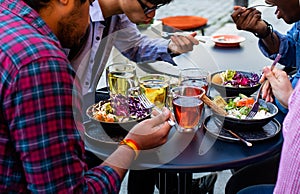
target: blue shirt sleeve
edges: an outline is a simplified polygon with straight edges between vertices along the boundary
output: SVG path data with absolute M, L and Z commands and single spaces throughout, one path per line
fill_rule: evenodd
M 170 41 L 162 38 L 151 38 L 145 35 L 141 34 L 136 25 L 129 20 L 124 14 L 120 15 L 120 19 L 118 27 L 118 31 L 116 35 L 115 44 L 116 48 L 125 56 L 131 60 L 138 62 L 153 62 L 158 60 L 161 61 L 165 61 L 170 63 L 176 65 L 171 56 L 168 52 L 168 45 Z

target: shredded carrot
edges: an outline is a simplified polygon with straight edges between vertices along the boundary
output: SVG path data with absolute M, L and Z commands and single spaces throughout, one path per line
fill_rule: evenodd
M 244 98 L 236 102 L 236 106 L 239 107 L 247 106 L 248 107 L 252 107 L 253 104 L 255 100 L 253 99 L 255 98 L 250 97 L 252 98 Z

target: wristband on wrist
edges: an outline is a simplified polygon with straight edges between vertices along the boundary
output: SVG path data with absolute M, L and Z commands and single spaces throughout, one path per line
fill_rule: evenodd
M 273 26 L 267 22 L 268 21 L 262 20 L 266 23 L 267 27 L 267 31 L 262 35 L 257 34 L 259 33 L 253 33 L 255 36 L 261 39 L 263 39 L 267 37 L 271 34 L 272 38 L 273 36 Z
M 136 160 L 140 152 L 140 148 L 139 146 L 134 140 L 130 139 L 124 139 L 118 144 L 121 145 L 125 145 L 129 147 L 135 152 L 135 156 L 134 160 Z

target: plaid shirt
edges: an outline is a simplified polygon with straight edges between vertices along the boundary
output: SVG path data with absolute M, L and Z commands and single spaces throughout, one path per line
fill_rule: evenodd
M 77 114 L 80 110 L 80 90 L 79 83 L 74 79 L 75 74 L 67 59 L 57 39 L 37 13 L 20 0 L 0 0 L 0 74 L 1 78 L 0 85 L 0 102 L 1 106 L 0 117 L 0 192 L 10 193 L 118 193 L 120 186 L 120 177 L 112 168 L 105 166 L 99 166 L 88 171 L 84 159 L 84 145 L 77 130 L 83 127 L 80 119 L 82 114 Z

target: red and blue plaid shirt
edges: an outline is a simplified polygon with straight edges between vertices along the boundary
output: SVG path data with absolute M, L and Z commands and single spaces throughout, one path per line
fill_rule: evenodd
M 0 101 L 1 105 L 0 114 L 0 192 L 10 193 L 118 193 L 120 186 L 120 177 L 112 168 L 105 166 L 99 166 L 88 171 L 84 159 L 84 145 L 77 130 L 83 127 L 80 121 L 81 115 L 75 112 L 80 112 L 80 89 L 75 78 L 75 74 L 64 53 L 58 40 L 38 14 L 23 2 L 19 0 L 0 0 Z

